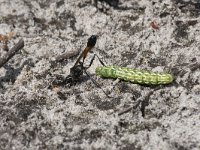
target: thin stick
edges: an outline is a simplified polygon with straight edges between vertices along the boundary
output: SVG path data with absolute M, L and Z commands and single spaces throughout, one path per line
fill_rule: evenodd
M 19 42 L 6 53 L 5 56 L 4 55 L 1 59 L 0 57 L 0 67 L 1 67 L 11 59 L 18 51 L 24 47 L 24 40 L 22 39 L 20 39 Z
M 118 113 L 119 116 L 132 110 L 134 108 L 131 106 L 123 110 Z
M 77 50 L 75 51 L 68 51 L 62 54 L 57 56 L 55 59 L 56 62 L 59 62 L 65 60 L 63 59 L 68 59 L 75 56 L 79 54 L 79 51 Z
M 118 113 L 118 116 L 123 115 L 125 113 L 127 113 L 132 110 L 137 108 L 141 102 L 142 101 L 138 101 L 135 105 L 129 107 L 123 110 Z

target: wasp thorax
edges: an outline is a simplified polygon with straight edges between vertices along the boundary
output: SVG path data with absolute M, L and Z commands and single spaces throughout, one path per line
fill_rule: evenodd
M 70 69 L 70 74 L 75 78 L 79 78 L 82 74 L 83 76 L 83 70 L 81 65 L 76 65 L 78 66 L 75 66 Z

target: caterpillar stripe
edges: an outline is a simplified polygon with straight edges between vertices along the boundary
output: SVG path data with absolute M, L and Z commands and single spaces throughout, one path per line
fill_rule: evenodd
M 117 78 L 125 81 L 129 81 L 133 83 L 144 84 L 149 85 L 153 85 L 168 84 L 172 82 L 173 80 L 173 78 L 171 74 L 163 73 L 159 73 L 148 71 L 136 69 L 132 69 L 123 67 L 113 66 L 104 66 L 100 67 L 97 67 L 95 72 L 97 73 L 95 74 L 101 77 L 110 78 Z

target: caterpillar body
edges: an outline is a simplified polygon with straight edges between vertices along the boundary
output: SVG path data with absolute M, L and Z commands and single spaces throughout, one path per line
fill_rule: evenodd
M 97 67 L 95 72 L 97 73 L 95 74 L 101 77 L 108 78 L 117 78 L 125 81 L 129 81 L 133 83 L 144 84 L 149 85 L 153 85 L 168 84 L 172 82 L 173 81 L 173 77 L 171 74 L 163 73 L 159 73 L 148 71 L 136 69 L 132 69 L 124 67 L 112 66 L 104 66 L 100 67 Z

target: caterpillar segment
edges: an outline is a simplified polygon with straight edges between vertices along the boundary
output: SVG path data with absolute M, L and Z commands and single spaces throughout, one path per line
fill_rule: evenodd
M 96 70 L 96 75 L 101 76 L 99 77 L 110 78 L 117 78 L 125 81 L 129 81 L 133 83 L 144 84 L 149 85 L 153 85 L 168 84 L 172 82 L 173 81 L 173 77 L 171 74 L 163 73 L 158 73 L 144 70 L 125 68 L 127 67 L 109 66 L 103 66 L 101 67 L 97 67 Z

